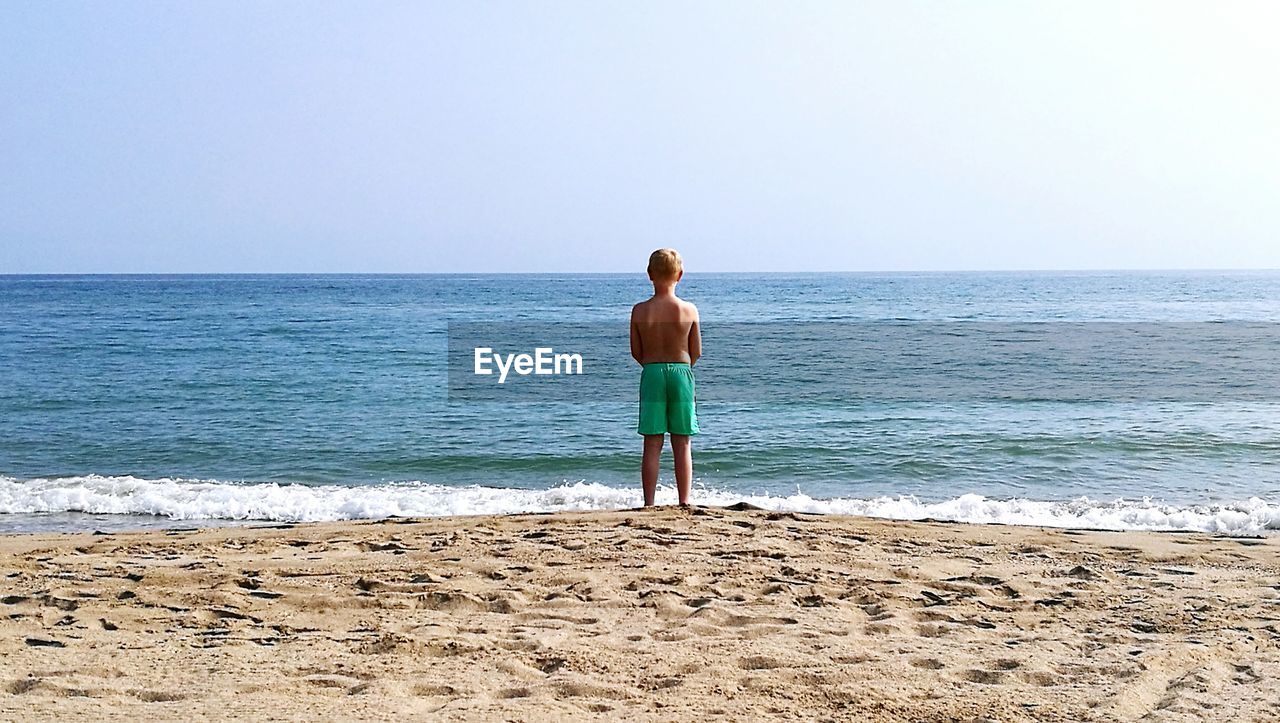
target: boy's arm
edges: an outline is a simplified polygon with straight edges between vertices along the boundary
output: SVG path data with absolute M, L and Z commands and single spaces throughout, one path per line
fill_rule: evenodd
M 688 346 L 691 366 L 696 364 L 702 353 L 702 347 L 700 331 L 700 321 L 696 306 L 693 306 L 693 320 L 690 329 L 688 342 Z
M 632 357 L 639 363 L 642 363 L 643 354 L 642 341 L 635 319 L 635 310 L 633 306 L 630 322 L 630 349 Z

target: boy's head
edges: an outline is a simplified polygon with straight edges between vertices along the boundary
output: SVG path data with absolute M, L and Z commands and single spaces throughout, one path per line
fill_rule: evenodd
M 650 279 L 655 282 L 674 282 L 679 281 L 683 273 L 683 265 L 681 256 L 676 250 L 669 248 L 663 248 L 655 251 L 650 255 L 647 269 Z

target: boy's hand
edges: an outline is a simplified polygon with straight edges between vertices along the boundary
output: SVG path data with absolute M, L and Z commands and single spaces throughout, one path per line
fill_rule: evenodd
M 690 304 L 693 310 L 693 321 L 690 328 L 688 343 L 688 347 L 690 359 L 690 365 L 693 366 L 697 362 L 701 355 L 702 347 L 700 332 L 700 320 L 696 306 Z
M 635 318 L 636 307 L 633 307 L 629 324 L 630 330 L 630 349 L 632 357 L 638 362 L 642 364 L 643 354 L 643 346 L 642 341 Z

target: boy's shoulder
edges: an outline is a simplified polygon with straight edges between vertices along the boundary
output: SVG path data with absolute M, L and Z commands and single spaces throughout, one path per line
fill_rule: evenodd
M 699 322 L 699 313 L 697 307 L 691 302 L 676 297 L 672 305 L 672 299 L 661 299 L 651 298 L 632 305 L 631 318 L 633 322 L 672 321 L 677 320 Z
M 682 297 L 673 294 L 668 297 L 652 297 L 644 302 L 640 303 L 650 303 L 662 301 L 669 299 L 674 301 L 676 305 L 686 308 L 696 308 L 692 302 Z
M 697 314 L 697 307 L 693 302 L 677 297 L 677 301 L 681 308 L 688 312 L 690 312 L 696 316 Z

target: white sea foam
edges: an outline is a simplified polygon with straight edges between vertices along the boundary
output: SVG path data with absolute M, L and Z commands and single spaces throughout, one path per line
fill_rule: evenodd
M 568 483 L 548 489 L 532 490 L 472 486 L 458 487 L 419 483 L 401 483 L 358 486 L 232 483 L 208 480 L 91 476 L 22 480 L 0 476 L 0 513 L 21 514 L 81 512 L 93 514 L 162 516 L 174 520 L 251 520 L 295 522 L 412 517 L 616 509 L 636 506 L 640 500 L 638 490 L 585 482 Z M 938 502 L 924 502 L 912 496 L 817 499 L 799 492 L 791 496 L 747 495 L 722 490 L 698 489 L 695 498 L 699 504 L 724 505 L 745 502 L 770 510 L 855 515 L 907 520 L 932 519 L 974 523 L 993 523 L 1117 530 L 1188 530 L 1243 535 L 1280 529 L 1280 506 L 1257 498 L 1233 503 L 1175 506 L 1146 499 L 1099 501 L 1084 497 L 1056 502 L 1021 499 L 991 499 L 973 493 Z M 675 503 L 674 489 L 660 488 L 658 504 Z

